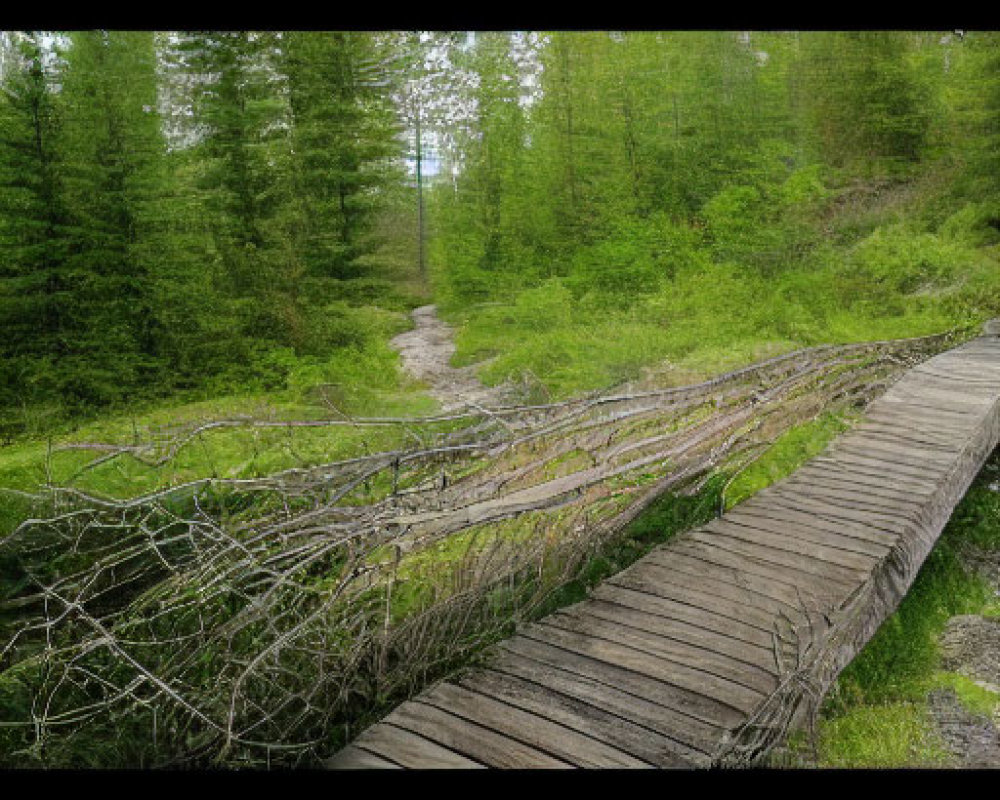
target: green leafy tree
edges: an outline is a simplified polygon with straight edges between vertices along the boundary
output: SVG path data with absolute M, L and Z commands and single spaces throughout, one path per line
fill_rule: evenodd
M 902 170 L 920 159 L 927 141 L 930 119 L 928 111 L 928 88 L 910 61 L 912 45 L 906 33 L 889 31 L 859 31 L 802 34 L 804 85 L 817 151 L 822 158 L 834 166 L 867 165 L 868 169 Z

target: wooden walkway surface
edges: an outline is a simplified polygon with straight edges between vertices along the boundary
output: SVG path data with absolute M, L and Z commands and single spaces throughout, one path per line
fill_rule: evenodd
M 493 648 L 486 664 L 439 683 L 396 709 L 332 758 L 328 767 L 451 768 L 687 767 L 750 763 L 801 721 L 905 593 L 954 508 L 1000 438 L 1000 336 L 987 334 L 924 362 L 907 373 L 868 409 L 863 421 L 788 478 L 764 490 L 707 525 L 678 536 L 598 587 L 587 600 L 554 613 Z

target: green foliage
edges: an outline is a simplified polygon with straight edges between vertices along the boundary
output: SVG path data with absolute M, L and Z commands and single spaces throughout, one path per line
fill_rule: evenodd
M 856 245 L 851 254 L 852 258 L 849 270 L 869 283 L 864 292 L 870 302 L 884 302 L 893 297 L 929 292 L 951 284 L 956 273 L 968 272 L 980 255 L 965 243 L 946 240 L 933 234 L 917 232 L 902 224 L 877 230 Z
M 367 321 L 366 337 L 355 346 L 336 348 L 327 358 L 294 355 L 290 350 L 269 350 L 266 364 L 278 389 L 234 396 L 219 395 L 209 400 L 155 404 L 143 411 L 104 417 L 70 432 L 48 438 L 27 438 L 0 450 L 0 532 L 8 532 L 36 510 L 28 498 L 6 491 L 32 492 L 49 480 L 103 496 L 126 498 L 185 482 L 213 476 L 229 478 L 260 477 L 279 470 L 311 465 L 401 446 L 401 434 L 387 428 L 219 428 L 205 432 L 185 444 L 172 459 L 159 466 L 146 465 L 128 454 L 91 468 L 94 452 L 60 449 L 61 445 L 77 442 L 132 443 L 137 431 L 143 436 L 166 425 L 188 428 L 216 419 L 229 419 L 240 416 L 264 419 L 328 418 L 337 412 L 354 415 L 417 416 L 434 411 L 433 401 L 409 388 L 396 369 L 398 357 L 385 343 L 386 331 L 400 330 L 399 317 L 384 319 Z M 357 310 L 355 319 L 362 322 L 368 315 Z
M 388 160 L 398 148 L 392 139 L 396 133 L 387 89 L 376 91 L 357 76 L 368 69 L 381 54 L 372 34 L 295 31 L 282 36 L 281 64 L 288 81 L 291 122 L 291 180 L 295 190 L 293 246 L 305 275 L 350 278 L 365 274 L 358 260 L 374 246 L 365 236 L 374 222 L 374 211 L 383 193 L 379 191 L 393 176 L 388 168 Z
M 945 220 L 937 230 L 940 235 L 954 241 L 964 241 L 972 246 L 994 245 L 1000 242 L 1000 199 L 982 202 L 966 202 Z
M 60 371 L 69 375 L 61 393 L 80 407 L 103 406 L 127 397 L 134 388 L 149 380 L 158 380 L 161 365 L 154 339 L 155 318 L 151 268 L 135 245 L 144 234 L 150 210 L 149 201 L 157 190 L 163 147 L 159 115 L 154 112 L 157 100 L 155 52 L 151 33 L 86 31 L 73 34 L 65 56 L 60 97 L 66 116 L 59 143 L 63 153 L 65 200 L 70 211 L 70 270 L 82 277 L 74 293 L 75 326 Z
M 801 36 L 804 51 L 802 100 L 812 121 L 814 145 L 821 157 L 835 166 L 847 165 L 871 173 L 883 172 L 902 173 L 920 159 L 927 140 L 930 117 L 930 88 L 911 60 L 913 40 L 897 32 L 883 31 L 815 32 Z
M 793 209 L 799 206 L 807 206 L 826 199 L 830 196 L 830 191 L 824 180 L 824 170 L 821 164 L 813 164 L 800 168 L 788 175 L 787 179 L 781 184 L 777 194 L 780 201 L 786 208 Z
M 33 404 L 59 390 L 52 366 L 66 348 L 64 333 L 72 326 L 72 290 L 80 281 L 68 265 L 68 214 L 62 194 L 61 161 L 57 143 L 62 120 L 61 110 L 49 87 L 51 78 L 45 66 L 40 35 L 19 39 L 20 68 L 6 78 L 0 101 L 0 244 L 4 256 L 0 264 L 0 322 L 4 331 L 0 347 L 0 407 Z
M 900 702 L 874 707 L 858 707 L 830 722 L 825 728 L 818 754 L 824 767 L 833 768 L 895 769 L 916 767 L 925 768 L 948 766 L 951 758 L 933 731 L 931 720 L 925 710 L 911 703 Z
M 526 294 L 528 299 L 508 306 L 484 309 L 472 319 L 472 325 L 462 327 L 457 337 L 458 349 L 455 363 L 462 364 L 493 356 L 497 357 L 479 371 L 479 377 L 489 384 L 510 380 L 542 381 L 550 397 L 565 397 L 579 391 L 606 387 L 637 376 L 643 366 L 663 360 L 668 354 L 668 345 L 659 326 L 629 313 L 606 308 L 599 300 L 573 301 L 571 292 L 556 278 Z
M 737 36 L 728 32 L 592 34 L 552 33 L 537 51 L 543 65 L 542 90 L 526 114 L 516 111 L 510 64 L 496 51 L 502 36 L 480 43 L 489 54 L 468 61 L 480 82 L 480 98 L 507 110 L 473 119 L 474 134 L 458 149 L 470 165 L 454 187 L 439 183 L 432 193 L 436 235 L 431 242 L 436 298 L 461 326 L 457 364 L 492 358 L 479 374 L 488 383 L 529 378 L 555 398 L 634 377 L 666 358 L 679 376 L 704 376 L 721 364 L 804 345 L 919 335 L 975 323 L 998 312 L 1000 289 L 994 204 L 965 197 L 950 182 L 964 174 L 952 159 L 981 135 L 942 128 L 942 104 L 984 102 L 964 82 L 989 67 L 979 50 L 950 51 L 954 73 L 935 60 L 939 41 L 895 32 L 850 32 Z M 498 158 L 487 178 L 485 157 Z
M 723 261 L 747 250 L 759 249 L 763 243 L 759 239 L 758 235 L 762 228 L 763 199 L 759 191 L 752 186 L 734 185 L 719 191 L 702 207 L 701 212 L 706 221 L 716 257 Z

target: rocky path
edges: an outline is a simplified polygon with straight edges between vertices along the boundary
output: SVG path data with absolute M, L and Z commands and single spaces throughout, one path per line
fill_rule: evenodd
M 404 371 L 412 377 L 428 384 L 428 392 L 439 401 L 444 412 L 472 406 L 494 407 L 516 402 L 514 389 L 508 386 L 490 387 L 483 385 L 475 375 L 476 365 L 459 368 L 451 367 L 450 361 L 455 352 L 454 330 L 437 316 L 434 304 L 415 308 L 411 315 L 416 327 L 393 338 L 389 344 L 401 354 Z

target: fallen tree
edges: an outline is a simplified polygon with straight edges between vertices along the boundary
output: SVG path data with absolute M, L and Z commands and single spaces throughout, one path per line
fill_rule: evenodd
M 714 477 L 734 474 L 783 432 L 826 411 L 866 404 L 909 367 L 961 340 L 962 332 L 917 339 L 819 347 L 789 353 L 694 386 L 591 395 L 548 405 L 477 408 L 421 420 L 215 421 L 174 432 L 156 442 L 119 447 L 99 442 L 80 445 L 99 453 L 97 461 L 124 457 L 164 464 L 210 425 L 405 425 L 419 445 L 251 479 L 202 479 L 127 500 L 93 496 L 70 486 L 48 486 L 31 496 L 37 512 L 0 542 L 0 557 L 10 587 L 0 599 L 0 701 L 4 705 L 0 733 L 8 762 L 77 765 L 79 743 L 99 735 L 115 737 L 116 765 L 307 763 L 328 753 L 375 708 L 408 695 L 533 615 L 628 523 L 664 493 L 694 494 Z

